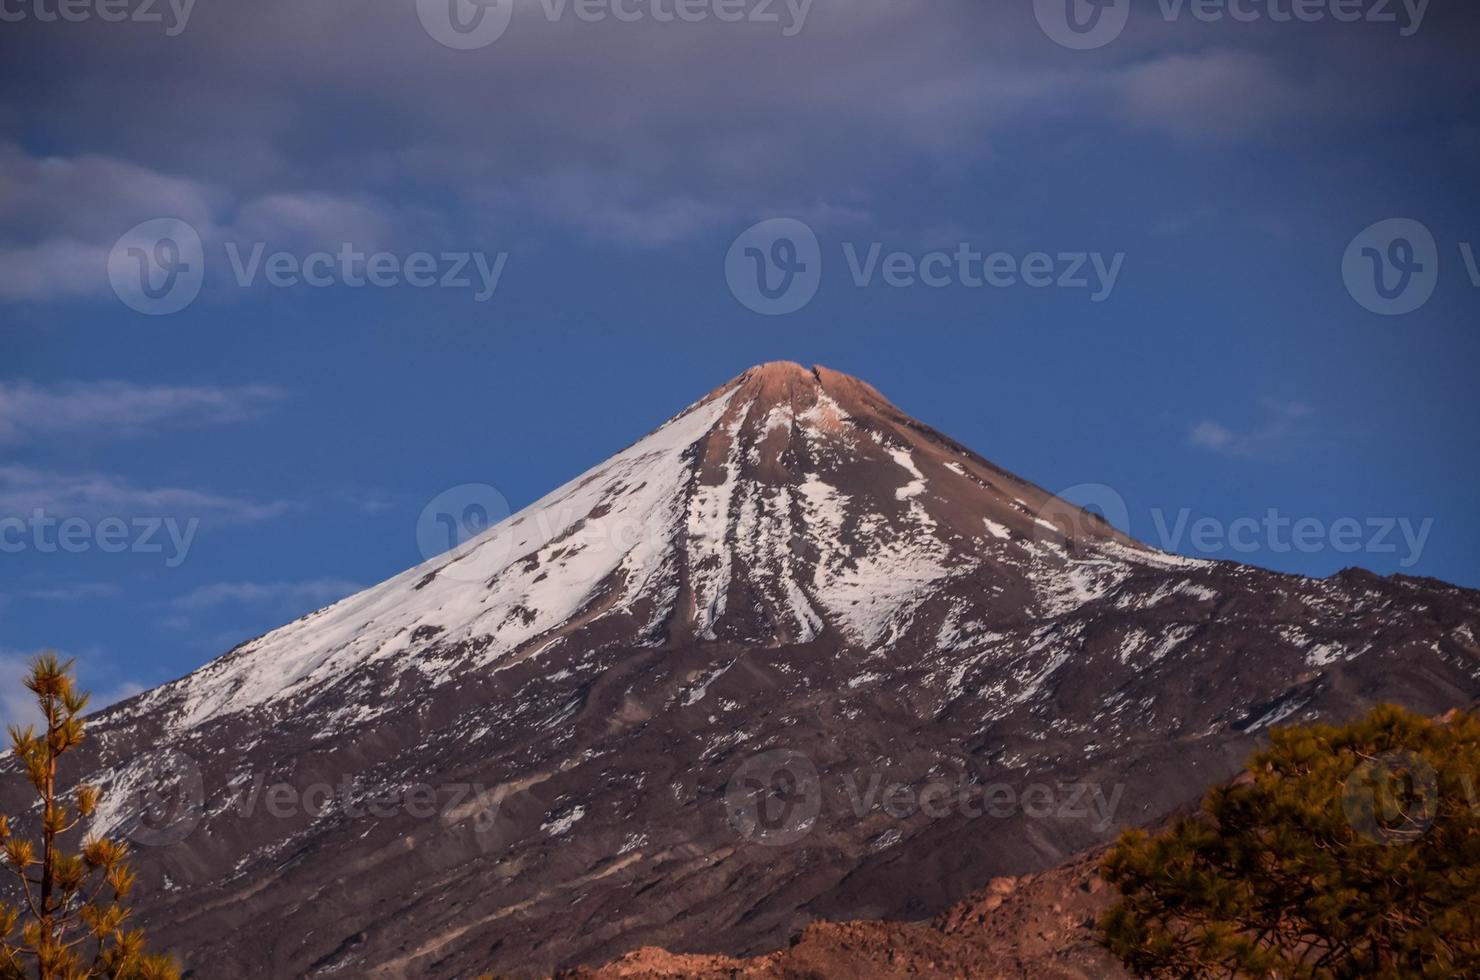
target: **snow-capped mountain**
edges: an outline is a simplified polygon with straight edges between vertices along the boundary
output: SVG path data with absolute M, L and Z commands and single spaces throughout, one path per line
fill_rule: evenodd
M 710 394 L 639 442 L 453 551 L 244 645 L 186 677 L 98 715 L 81 770 L 110 793 L 97 828 L 138 838 L 143 920 L 204 977 L 467 977 L 487 968 L 525 976 L 646 945 L 747 953 L 775 946 L 811 917 L 916 916 L 941 910 L 992 876 L 1043 867 L 1129 823 L 1156 817 L 1228 773 L 1267 725 L 1394 700 L 1435 712 L 1480 694 L 1480 595 L 1432 581 L 1349 572 L 1321 581 L 1169 555 L 1138 543 L 906 416 L 865 383 L 836 372 L 783 363 L 758 366 Z M 947 787 L 936 806 L 884 806 L 890 785 Z M 962 801 L 988 786 L 1008 786 L 1020 805 L 977 816 Z M 183 803 L 139 822 L 140 792 Z M 758 763 L 762 792 L 748 817 L 743 789 Z M 1028 807 L 1028 786 L 1054 794 L 1054 807 Z M 806 813 L 773 808 L 778 792 Z
M 909 630 L 929 626 L 943 645 L 987 627 L 961 614 L 993 596 L 1045 616 L 1142 567 L 1194 569 L 1196 563 L 1139 547 L 1087 515 L 1079 522 L 1090 534 L 1077 554 L 1066 553 L 1048 494 L 989 464 L 903 415 L 866 384 L 835 372 L 783 363 L 760 366 L 699 402 L 649 436 L 455 551 L 262 637 L 188 677 L 140 699 L 134 711 L 170 717 L 173 727 L 189 729 L 224 715 L 271 710 L 283 702 L 342 700 L 327 723 L 367 721 L 383 710 L 350 692 L 371 693 L 377 666 L 414 684 L 453 683 L 468 670 L 497 670 L 576 641 L 598 626 L 655 645 L 731 640 L 774 646 L 810 642 L 829 629 L 860 649 L 895 643 Z M 972 595 L 941 603 L 956 584 Z

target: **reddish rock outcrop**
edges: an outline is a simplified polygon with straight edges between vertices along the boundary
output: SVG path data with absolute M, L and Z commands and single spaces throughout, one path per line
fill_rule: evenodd
M 932 921 L 917 923 L 866 921 L 813 924 L 805 928 L 788 949 L 754 958 L 675 954 L 658 948 L 644 948 L 598 968 L 584 968 L 557 974 L 557 980 L 811 980 L 824 977 L 830 980 L 945 980 L 949 978 L 1034 978 L 1038 980 L 1099 980 L 1127 976 L 1096 942 L 1094 921 L 1110 902 L 1111 892 L 1096 873 L 1100 853 L 1084 855 L 1042 874 L 997 878 Z

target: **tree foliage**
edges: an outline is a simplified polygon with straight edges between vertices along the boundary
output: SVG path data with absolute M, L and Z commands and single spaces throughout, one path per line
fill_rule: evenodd
M 14 757 L 39 796 L 40 846 L 16 832 L 8 816 L 0 815 L 0 862 L 13 874 L 15 902 L 0 902 L 0 980 L 178 980 L 179 972 L 170 957 L 146 953 L 143 931 L 125 929 L 130 915 L 124 904 L 135 882 L 123 843 L 96 837 L 84 837 L 77 852 L 68 852 L 64 841 L 78 837 L 80 826 L 95 814 L 101 795 L 94 786 L 78 785 L 68 799 L 58 781 L 58 759 L 82 743 L 87 695 L 76 690 L 72 661 L 64 663 L 47 653 L 35 658 L 24 684 L 34 694 L 46 728 L 9 726 Z
M 1385 705 L 1362 720 L 1345 726 L 1318 724 L 1273 730 L 1269 747 L 1253 755 L 1240 779 L 1208 792 L 1200 813 L 1180 820 L 1159 836 L 1128 830 L 1106 857 L 1101 873 L 1122 895 L 1100 922 L 1105 943 L 1136 975 L 1158 978 L 1251 977 L 1332 980 L 1339 978 L 1443 978 L 1480 976 L 1480 811 L 1476 782 L 1480 774 L 1480 720 L 1456 712 L 1437 722 Z

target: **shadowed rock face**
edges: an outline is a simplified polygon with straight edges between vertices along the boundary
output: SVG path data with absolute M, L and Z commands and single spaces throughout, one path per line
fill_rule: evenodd
M 1351 571 L 1320 581 L 1168 555 L 1133 542 L 904 415 L 865 383 L 825 370 L 775 363 L 750 370 L 621 453 L 454 551 L 236 649 L 189 676 L 100 713 L 70 775 L 96 779 L 110 795 L 95 827 L 139 838 L 140 920 L 202 977 L 464 977 L 485 969 L 530 976 L 656 944 L 678 952 L 759 953 L 780 947 L 811 919 L 927 918 L 995 876 L 1038 871 L 1110 836 L 1117 825 L 1156 818 L 1231 773 L 1263 729 L 1275 721 L 1352 714 L 1381 699 L 1436 713 L 1480 692 L 1480 594 L 1429 581 Z M 186 805 L 138 822 L 140 792 Z

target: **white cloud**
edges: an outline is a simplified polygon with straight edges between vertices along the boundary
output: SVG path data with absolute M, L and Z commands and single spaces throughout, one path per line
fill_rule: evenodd
M 0 223 L 0 300 L 44 301 L 75 296 L 102 296 L 108 294 L 107 261 L 111 246 L 124 231 L 144 220 L 161 217 L 181 218 L 204 233 L 225 196 L 204 182 L 168 174 L 121 159 L 94 154 L 72 156 L 32 156 L 13 143 L 0 143 Z
M 30 236 L 0 247 L 94 249 L 129 224 L 131 202 L 201 217 L 203 237 L 264 233 L 353 240 L 418 228 L 412 248 L 433 249 L 412 201 L 446 221 L 458 248 L 480 247 L 525 230 L 525 219 L 639 247 L 679 244 L 802 199 L 885 212 L 901 191 L 943 174 L 958 177 L 996 153 L 1019 165 L 1036 153 L 1082 153 L 1082 133 L 1109 125 L 1203 143 L 1293 132 L 1289 122 L 1326 126 L 1398 118 L 1439 86 L 1446 105 L 1474 98 L 1465 31 L 1427 31 L 1396 45 L 1386 33 L 1226 24 L 1215 28 L 1151 17 L 1094 57 L 1058 49 L 1040 31 L 1029 3 L 984 4 L 976 0 L 814 0 L 802 31 L 784 38 L 775 24 L 585 22 L 571 8 L 552 24 L 541 0 L 519 0 L 509 33 L 485 51 L 449 52 L 420 29 L 412 3 L 324 4 L 260 0 L 221 7 L 190 27 L 191 44 L 143 37 L 124 50 L 89 32 L 48 32 L 23 59 L 0 60 L 0 83 L 13 79 L 29 94 L 17 121 L 66 119 L 89 151 L 64 160 L 35 160 L 12 148 L 27 189 L 9 198 Z M 106 289 L 39 251 L 12 258 L 31 271 L 0 295 L 59 296 Z M 586 171 L 570 199 L 558 196 L 571 168 Z M 147 126 L 115 107 L 147 106 Z M 1194 49 L 1233 38 L 1241 48 Z
M 319 192 L 271 193 L 247 202 L 240 209 L 230 228 L 223 230 L 221 237 L 249 248 L 252 243 L 263 242 L 273 250 L 335 250 L 343 243 L 350 243 L 361 251 L 369 252 L 391 247 L 394 236 L 394 220 L 382 203 L 369 199 L 355 199 Z
M 263 385 L 228 387 L 142 385 L 113 381 L 45 387 L 27 382 L 0 382 L 0 443 L 14 443 L 61 434 L 100 437 L 135 436 L 155 433 L 169 427 L 205 425 L 235 422 L 254 416 L 284 395 L 280 389 Z
M 6 271 L 0 278 L 0 300 L 45 301 L 73 296 L 104 295 L 108 289 L 106 270 L 109 246 L 99 243 L 89 243 L 70 240 L 54 240 L 27 246 L 0 246 L 0 267 Z
M 115 584 L 102 582 L 82 582 L 61 586 L 24 589 L 14 594 L 16 598 L 40 601 L 73 602 L 96 598 L 115 596 L 121 591 Z
M 1023 35 L 1046 44 L 1028 11 L 989 12 L 969 0 L 903 6 L 895 0 L 814 0 L 803 31 L 785 38 L 774 24 L 587 22 L 571 13 L 552 24 L 539 0 L 521 0 L 509 35 L 486 52 L 448 52 L 420 30 L 412 6 L 373 4 L 352 9 L 264 0 L 191 25 L 192 45 L 146 45 L 125 59 L 81 36 L 56 42 L 88 78 L 106 79 L 121 100 L 149 106 L 148 137 L 92 106 L 76 73 L 30 112 L 65 111 L 78 130 L 117 155 L 91 163 L 116 186 L 133 186 L 212 227 L 196 227 L 205 240 L 330 224 L 334 230 L 309 237 L 356 241 L 419 219 L 385 203 L 418 200 L 459 226 L 458 236 L 504 236 L 523 217 L 577 228 L 596 238 L 644 247 L 681 243 L 798 199 L 869 210 L 873 201 L 859 191 L 881 177 L 919 178 L 920 167 L 955 167 L 982 154 L 997 126 L 1073 106 L 1083 68 L 1046 65 L 1024 54 Z M 590 171 L 568 199 L 560 194 L 572 166 Z M 209 176 L 208 181 L 180 187 L 169 175 L 181 171 Z M 94 246 L 102 240 L 77 228 L 56 234 Z M 190 93 L 176 90 L 180 76 L 193 79 Z M 40 190 L 52 195 L 63 182 L 55 179 Z
M 299 603 L 328 604 L 361 590 L 363 585 L 341 579 L 326 578 L 302 581 L 261 583 L 249 582 L 222 582 L 203 585 L 171 601 L 171 605 L 181 610 L 199 610 L 227 604 L 274 603 Z
M 1214 419 L 1202 419 L 1189 427 L 1188 440 L 1192 446 L 1234 458 L 1251 459 L 1267 459 L 1284 455 L 1308 443 L 1312 435 L 1310 427 L 1303 421 L 1313 413 L 1311 407 L 1301 402 L 1264 399 L 1260 402 L 1262 419 L 1246 429 L 1237 430 Z
M 1209 420 L 1203 420 L 1194 425 L 1189 434 L 1189 439 L 1193 445 L 1215 451 L 1224 451 L 1236 442 L 1238 438 L 1235 433 L 1222 424 Z
M 20 465 L 0 465 L 0 515 L 26 516 L 39 509 L 51 517 L 197 517 L 251 522 L 275 518 L 291 508 L 283 501 L 261 502 L 186 488 L 166 487 L 138 487 L 121 478 L 102 474 L 66 474 Z
M 1272 124 L 1306 115 L 1316 105 L 1311 90 L 1287 78 L 1279 64 L 1267 56 L 1239 51 L 1213 50 L 1194 54 L 1170 54 L 1120 71 L 1113 82 L 1119 116 L 1133 125 L 1158 130 L 1180 140 L 1197 142 L 1230 140 L 1268 131 Z
M 107 264 L 114 243 L 135 224 L 155 218 L 178 218 L 188 223 L 202 239 L 207 255 L 207 273 L 225 277 L 224 245 L 231 241 L 244 253 L 260 242 L 272 251 L 334 250 L 347 241 L 363 252 L 392 246 L 398 236 L 414 240 L 417 249 L 434 249 L 441 239 L 437 221 L 421 209 L 393 209 L 368 194 L 340 194 L 318 191 L 242 193 L 211 183 L 176 176 L 118 158 L 89 154 L 67 157 L 33 157 L 14 144 L 0 143 L 0 169 L 6 176 L 0 190 L 0 301 L 44 301 L 111 296 Z
M 209 224 L 224 202 L 223 192 L 204 182 L 168 174 L 121 159 L 94 154 L 83 154 L 71 157 L 30 155 L 14 143 L 0 143 L 0 169 L 7 177 L 0 185 L 0 224 L 8 238 L 22 242 L 111 241 L 134 224 L 154 217 L 176 217 L 201 227 Z

